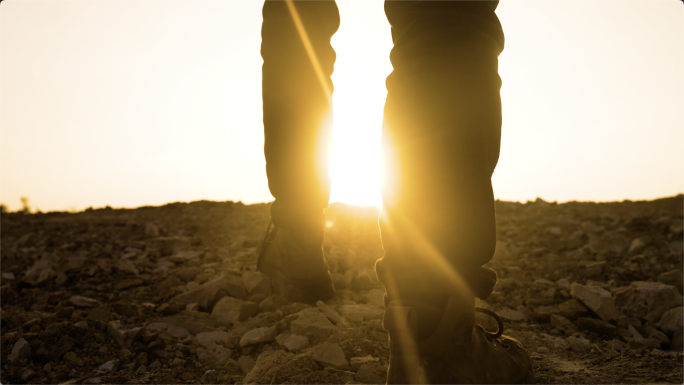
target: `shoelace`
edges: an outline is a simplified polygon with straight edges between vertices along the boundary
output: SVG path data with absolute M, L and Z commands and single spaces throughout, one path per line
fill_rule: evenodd
M 261 243 L 259 253 L 257 259 L 257 271 L 260 271 L 261 260 L 265 254 L 267 247 L 273 240 L 277 234 L 278 230 L 273 224 L 272 220 L 270 220 L 268 225 L 263 239 Z
M 476 325 L 488 338 L 493 339 L 499 338 L 503 333 L 503 323 L 500 317 L 494 312 L 484 308 L 479 307 L 475 307 L 475 311 L 486 314 L 494 318 L 498 325 L 498 329 L 496 333 L 489 332 L 479 325 Z

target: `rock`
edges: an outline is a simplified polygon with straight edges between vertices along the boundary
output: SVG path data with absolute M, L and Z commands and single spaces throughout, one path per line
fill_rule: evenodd
M 380 289 L 371 289 L 366 296 L 367 299 L 370 304 L 379 307 L 384 308 L 384 297 L 385 291 Z
M 215 344 L 208 347 L 201 346 L 197 348 L 197 355 L 198 359 L 201 364 L 206 365 L 212 368 L 219 368 L 225 365 L 230 358 L 232 354 L 231 350 L 220 345 Z
M 570 283 L 567 279 L 563 278 L 562 278 L 557 281 L 556 280 L 556 285 L 561 289 L 568 291 L 570 291 Z
M 153 239 L 148 243 L 149 247 L 153 248 L 158 250 L 161 256 L 166 256 L 171 255 L 180 250 L 185 249 L 191 249 L 190 239 L 183 237 L 159 237 Z
M 100 302 L 94 299 L 82 296 L 75 295 L 70 298 L 70 302 L 74 304 L 75 306 L 86 307 L 95 307 L 100 305 Z
M 322 301 L 318 300 L 317 305 L 318 309 L 331 321 L 336 324 L 346 325 L 347 323 L 346 319 L 342 316 L 336 311 Z
M 291 352 L 296 353 L 304 349 L 309 346 L 309 341 L 307 337 L 302 335 L 292 334 L 288 339 L 284 341 L 283 345 Z
M 309 305 L 301 303 L 292 303 L 282 307 L 281 311 L 283 312 L 283 316 L 285 317 L 301 312 L 302 310 L 312 308 Z
M 575 321 L 575 325 L 581 330 L 588 330 L 596 333 L 602 336 L 611 336 L 615 334 L 617 327 L 605 321 L 589 318 L 580 317 Z
M 223 324 L 234 324 L 245 320 L 258 314 L 258 306 L 255 302 L 243 301 L 239 299 L 231 297 L 223 297 L 214 307 L 211 314 L 216 321 Z
M 545 347 L 540 347 L 537 349 L 537 353 L 544 354 L 549 353 L 549 349 Z
M 570 346 L 572 350 L 578 352 L 582 353 L 586 353 L 590 351 L 591 347 L 590 345 L 590 341 L 584 338 L 580 337 L 571 337 L 566 338 L 566 341 Z
M 179 250 L 172 255 L 168 258 L 171 262 L 180 263 L 186 262 L 193 259 L 196 259 L 204 255 L 204 251 L 195 251 L 183 250 Z
M 550 322 L 553 328 L 557 328 L 569 325 L 572 324 L 570 320 L 560 315 L 556 314 L 552 314 L 550 317 Z
M 244 374 L 248 374 L 254 367 L 256 363 L 251 357 L 244 355 L 238 359 L 238 363 L 240 368 Z
M 643 338 L 641 334 L 635 329 L 633 325 L 628 325 L 628 327 L 627 329 L 631 336 L 631 338 Z
M 184 328 L 164 322 L 154 322 L 146 326 L 146 329 L 155 332 L 165 332 L 175 338 L 187 338 L 190 334 L 188 330 Z
M 387 367 L 375 362 L 371 363 L 362 364 L 358 371 L 354 377 L 354 380 L 364 384 L 381 384 L 386 382 L 387 374 Z
M 216 320 L 212 318 L 210 314 L 198 312 L 189 313 L 187 312 L 181 312 L 180 314 L 160 319 L 159 321 L 167 324 L 177 326 L 186 329 L 191 334 L 197 334 L 203 332 L 212 331 L 216 328 L 217 324 Z
M 536 285 L 536 286 L 529 288 L 526 295 L 526 299 L 525 303 L 527 307 L 546 306 L 554 304 L 554 300 L 556 289 L 552 287 L 548 287 L 541 285 Z
M 617 339 L 613 339 L 607 343 L 607 347 L 616 351 L 621 351 L 626 350 L 628 345 L 621 341 Z
M 613 301 L 612 294 L 608 291 L 598 286 L 585 286 L 574 282 L 571 286 L 571 290 L 570 295 L 574 298 L 581 302 L 588 308 L 599 316 L 603 321 L 617 320 L 620 314 L 615 307 Z
M 644 327 L 644 331 L 647 337 L 650 338 L 658 340 L 662 343 L 665 344 L 669 344 L 670 340 L 668 336 L 664 333 L 652 327 L 648 326 Z
M 224 370 L 230 373 L 237 373 L 242 372 L 242 370 L 238 362 L 239 361 L 237 361 L 233 359 L 229 359 L 223 367 L 223 371 Z
M 374 319 L 381 319 L 384 313 L 383 310 L 371 305 L 341 305 L 339 309 L 340 314 L 349 320 L 355 322 L 359 322 L 368 321 Z
M 290 314 L 285 317 L 277 323 L 277 327 L 279 331 L 290 329 L 292 321 L 297 319 L 300 316 L 297 314 Z
M 643 238 L 635 238 L 631 243 L 627 252 L 629 256 L 630 255 L 636 255 L 642 253 L 645 249 L 647 244 Z
M 35 376 L 35 371 L 28 367 L 24 367 L 26 368 L 22 368 L 19 372 L 18 375 L 21 380 L 25 382 L 30 380 L 34 378 Z
M 54 361 L 58 359 L 65 353 L 71 349 L 74 345 L 73 339 L 68 335 L 62 335 L 59 340 L 53 343 L 43 343 L 39 344 L 38 348 L 35 353 L 36 358 L 43 361 Z M 36 343 L 35 339 L 33 342 Z
M 263 342 L 270 342 L 275 340 L 277 333 L 277 328 L 275 325 L 270 327 L 263 327 L 252 330 L 244 334 L 240 341 L 240 346 L 243 347 Z
M 242 286 L 239 278 L 231 274 L 226 274 L 216 278 L 199 286 L 198 288 L 179 295 L 174 298 L 174 301 L 184 306 L 193 303 L 197 303 L 200 308 L 209 312 L 219 300 L 229 295 L 236 298 L 243 300 L 247 298 L 247 294 L 245 290 Z
M 291 336 L 291 332 L 289 331 L 285 331 L 276 336 L 276 341 L 280 346 L 284 346 L 284 342 Z
M 94 378 L 90 378 L 83 380 L 82 384 L 101 384 L 102 382 L 102 378 L 100 377 L 92 377 Z
M 134 364 L 135 362 L 135 366 L 141 367 L 142 366 L 147 366 L 148 364 L 148 357 L 147 352 L 141 352 L 136 358 Z
M 335 343 L 324 343 L 313 349 L 312 358 L 324 367 L 331 367 L 337 369 L 345 369 L 349 367 L 349 364 L 345 357 L 344 353 L 339 345 Z
M 107 325 L 107 334 L 114 338 L 117 343 L 123 348 L 128 348 L 131 344 L 142 328 L 138 327 L 129 329 L 124 329 L 121 325 L 120 321 L 110 321 Z
M 683 279 L 683 271 L 675 269 L 674 270 L 659 274 L 657 277 L 657 281 L 664 284 L 674 286 L 682 293 Z
M 591 262 L 587 263 L 586 264 L 582 270 L 580 270 L 580 273 L 585 276 L 590 277 L 601 274 L 606 264 L 606 261 L 599 261 L 595 262 Z
M 12 362 L 19 360 L 19 361 L 29 359 L 31 355 L 31 347 L 28 341 L 27 341 L 21 337 L 14 345 L 8 359 L 11 363 Z
M 218 343 L 225 344 L 229 342 L 229 333 L 224 331 L 215 331 L 211 332 L 204 332 L 196 334 L 196 339 L 199 344 L 206 347 L 212 347 Z
M 378 362 L 379 360 L 380 359 L 370 356 L 366 356 L 364 357 L 352 357 L 350 360 L 351 367 L 353 371 L 357 372 L 361 367 L 362 365 L 370 363 Z
M 284 301 L 280 295 L 271 295 L 260 302 L 258 306 L 260 312 L 271 312 L 275 311 L 282 305 Z
M 116 313 L 123 316 L 130 317 L 139 317 L 140 313 L 138 307 L 133 304 L 117 303 L 112 306 L 112 310 Z
M 650 338 L 632 338 L 628 343 L 628 345 L 632 348 L 638 349 L 639 348 L 646 348 L 655 349 L 660 348 L 660 341 Z
M 33 286 L 37 286 L 44 282 L 54 274 L 53 264 L 50 260 L 42 259 L 35 262 L 31 268 L 26 271 L 23 281 Z
M 199 304 L 197 303 L 186 304 L 186 310 L 191 311 L 199 311 Z
M 575 320 L 580 317 L 584 316 L 588 314 L 588 310 L 583 304 L 578 301 L 574 299 L 570 299 L 557 305 L 558 312 L 556 314 L 560 315 L 570 320 Z
M 96 371 L 101 374 L 112 373 L 114 372 L 118 369 L 120 360 L 110 360 L 99 366 L 97 370 Z M 147 353 L 142 352 L 145 354 Z
M 147 222 L 145 226 L 145 230 L 144 232 L 146 237 L 158 237 L 159 235 L 159 229 L 157 225 L 155 223 L 151 222 Z
M 326 316 L 317 309 L 310 308 L 302 310 L 298 314 L 298 319 L 291 321 L 291 330 L 292 334 L 297 334 L 306 336 L 311 341 L 321 340 L 328 337 L 333 334 L 336 329 L 334 325 L 330 322 Z
M 249 294 L 261 294 L 270 295 L 271 291 L 271 286 L 270 282 L 266 276 L 259 272 L 250 272 L 252 271 L 243 273 L 241 280 L 243 286 Z
M 527 317 L 521 312 L 504 307 L 502 310 L 497 311 L 497 314 L 502 318 L 512 321 L 522 321 L 527 319 Z
M 177 367 L 182 367 L 185 365 L 186 361 L 180 358 L 177 357 L 172 360 L 170 367 L 174 368 Z
M 79 366 L 83 366 L 84 365 L 84 361 L 80 358 L 73 352 L 67 352 L 64 356 L 64 360 L 69 363 L 73 365 Z
M 632 282 L 628 289 L 618 292 L 615 297 L 615 304 L 617 308 L 630 317 L 638 318 L 642 318 L 658 306 L 668 306 L 671 308 L 682 305 L 682 297 L 676 287 L 663 284 L 659 282 Z
M 69 281 L 69 277 L 63 272 L 59 272 L 55 278 L 55 284 L 59 286 L 63 286 Z
M 660 329 L 667 333 L 673 334 L 679 332 L 683 331 L 684 317 L 684 308 L 682 306 L 669 310 L 662 317 L 660 321 Z

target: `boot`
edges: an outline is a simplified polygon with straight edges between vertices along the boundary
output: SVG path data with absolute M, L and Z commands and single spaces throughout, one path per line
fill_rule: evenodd
M 292 230 L 284 228 L 273 227 L 270 223 L 260 248 L 259 257 L 257 263 L 257 270 L 270 278 L 274 287 L 283 297 L 286 301 L 308 303 L 314 303 L 320 300 L 328 300 L 334 296 L 335 291 L 322 248 L 323 240 L 323 230 L 318 231 Z
M 395 300 L 390 302 L 385 313 L 383 324 L 390 335 L 390 362 L 386 384 L 455 384 L 536 383 L 530 360 L 521 343 L 513 338 L 502 335 L 503 325 L 500 318 L 494 313 L 485 309 L 474 308 L 474 296 L 450 296 L 445 309 L 425 303 L 406 300 Z M 499 325 L 498 333 L 492 333 L 475 324 L 475 310 L 495 317 Z

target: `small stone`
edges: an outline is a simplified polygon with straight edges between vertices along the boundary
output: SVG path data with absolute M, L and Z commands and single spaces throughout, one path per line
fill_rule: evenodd
M 598 315 L 603 321 L 617 320 L 620 315 L 613 302 L 612 294 L 608 291 L 598 286 L 585 286 L 574 282 L 571 286 L 571 290 L 570 295 L 574 298 L 581 302 L 588 308 Z
M 660 329 L 667 333 L 672 333 L 672 334 L 683 331 L 684 317 L 684 308 L 681 306 L 670 310 L 663 315 L 660 321 Z
M 664 333 L 652 327 L 649 326 L 644 328 L 644 331 L 647 337 L 650 338 L 658 340 L 662 343 L 665 344 L 669 344 L 670 340 L 668 336 Z
M 352 357 L 350 360 L 351 367 L 354 372 L 358 371 L 362 365 L 369 363 L 378 362 L 379 360 L 380 359 L 370 356 L 367 356 L 363 357 Z
M 58 286 L 64 286 L 69 280 L 69 278 L 65 272 L 59 272 L 55 278 L 55 284 Z
M 70 302 L 74 304 L 75 306 L 86 307 L 95 307 L 100 305 L 100 302 L 94 299 L 87 297 L 75 295 L 70 298 Z
M 622 351 L 626 349 L 628 345 L 621 341 L 617 339 L 613 339 L 607 343 L 607 347 L 613 350 L 618 351 Z
M 591 348 L 590 341 L 584 338 L 580 337 L 571 337 L 566 338 L 566 341 L 570 346 L 573 351 L 584 353 L 589 352 Z
M 310 342 L 312 341 L 321 340 L 328 337 L 333 334 L 336 329 L 334 325 L 330 322 L 326 316 L 317 309 L 309 308 L 303 310 L 298 313 L 298 319 L 291 321 L 291 330 L 292 334 L 297 334 L 306 336 Z
M 201 346 L 197 348 L 196 352 L 198 359 L 201 364 L 206 365 L 212 368 L 219 368 L 223 366 L 230 358 L 232 354 L 231 350 L 220 345 L 215 344 L 208 347 Z
M 148 357 L 147 352 L 142 352 L 136 357 L 135 361 L 135 365 L 139 367 L 142 366 L 147 366 L 148 364 Z
M 271 286 L 270 282 L 266 276 L 259 272 L 250 272 L 243 273 L 241 280 L 242 284 L 249 294 L 262 294 L 269 295 L 271 291 Z
M 119 365 L 120 360 L 111 360 L 106 362 L 98 367 L 97 372 L 102 373 L 100 374 L 112 373 L 116 371 Z
M 557 281 L 556 280 L 556 285 L 561 289 L 563 289 L 567 291 L 570 291 L 570 283 L 567 279 L 563 278 L 562 278 Z
M 211 347 L 218 343 L 224 344 L 228 343 L 229 339 L 229 333 L 224 331 L 214 331 L 212 332 L 204 332 L 196 334 L 196 339 L 199 344 L 206 347 Z
M 67 352 L 64 356 L 64 360 L 69 363 L 73 365 L 79 366 L 83 366 L 84 365 L 84 361 L 80 358 L 73 352 Z
M 80 321 L 74 324 L 74 327 L 84 330 L 85 330 L 89 329 L 89 325 L 88 325 L 87 321 L 83 320 L 84 321 Z
M 675 269 L 674 270 L 659 274 L 657 277 L 657 281 L 664 284 L 673 286 L 677 288 L 681 293 L 683 284 L 683 271 Z
M 217 321 L 224 324 L 235 324 L 245 320 L 258 314 L 258 306 L 255 302 L 243 301 L 239 299 L 231 297 L 223 297 L 214 307 L 211 316 Z
M 501 310 L 497 311 L 497 314 L 502 318 L 512 321 L 523 321 L 527 319 L 527 317 L 521 312 L 505 307 Z
M 44 365 L 43 369 L 46 373 L 50 373 L 52 370 L 52 364 L 50 363 L 46 363 L 48 364 Z
M 140 317 L 140 312 L 137 306 L 133 304 L 118 303 L 113 305 L 112 310 L 116 313 L 123 316 L 130 317 Z
M 238 359 L 238 363 L 242 371 L 245 375 L 249 373 L 254 367 L 256 363 L 255 360 L 248 356 L 244 355 Z
M 628 343 L 629 346 L 636 349 L 641 348 L 649 348 L 651 349 L 660 348 L 660 341 L 650 338 L 632 338 Z
M 31 355 L 31 347 L 28 341 L 22 338 L 21 337 L 14 345 L 8 359 L 11 363 L 17 360 L 29 359 Z
M 331 367 L 337 369 L 348 369 L 349 364 L 345 357 L 344 353 L 339 345 L 334 343 L 323 343 L 315 348 L 312 355 L 313 359 L 324 367 Z
M 635 238 L 631 243 L 628 250 L 628 255 L 635 255 L 639 254 L 643 252 L 646 246 L 646 241 L 642 238 Z
M 284 342 L 291 336 L 291 332 L 289 331 L 285 331 L 276 336 L 276 341 L 280 346 L 284 346 Z
M 82 384 L 100 384 L 102 383 L 102 379 L 99 377 L 92 377 L 94 378 L 89 378 L 85 380 L 83 380 Z
M 285 317 L 277 323 L 277 327 L 279 331 L 287 330 L 290 329 L 292 321 L 297 319 L 300 316 L 297 314 L 290 314 Z
M 37 261 L 36 261 L 32 267 L 26 271 L 23 281 L 33 286 L 37 286 L 45 281 L 54 274 L 53 264 L 50 260 L 42 259 Z
M 186 305 L 186 310 L 191 311 L 198 311 L 199 309 L 199 304 L 197 303 L 191 303 Z
M 240 340 L 240 346 L 243 347 L 263 342 L 270 342 L 275 340 L 277 333 L 277 328 L 275 325 L 270 327 L 263 327 L 251 330 L 244 334 Z
M 143 373 L 147 372 L 148 369 L 146 365 L 142 365 L 135 371 L 138 373 Z
M 150 364 L 148 368 L 151 369 L 156 369 L 161 367 L 161 364 L 159 360 L 156 360 Z
M 560 315 L 556 314 L 552 314 L 550 317 L 550 322 L 552 326 L 554 329 L 565 326 L 571 324 L 571 321 L 564 317 Z
M 19 371 L 19 377 L 21 380 L 25 382 L 30 380 L 34 378 L 35 376 L 35 372 L 31 369 L 32 368 L 26 367 Z
M 208 370 L 201 376 L 200 383 L 205 384 L 211 384 L 216 382 L 217 380 L 218 372 L 215 370 Z
M 631 338 L 643 338 L 643 337 L 632 325 L 628 325 L 628 330 L 631 336 Z
M 173 367 L 182 367 L 185 365 L 186 361 L 183 359 L 177 357 L 173 359 L 170 366 Z
M 552 287 L 548 287 L 543 285 L 536 285 L 529 288 L 527 291 L 525 303 L 528 307 L 542 306 L 546 306 L 553 305 L 556 291 L 556 289 Z
M 139 327 L 128 329 L 123 328 L 120 321 L 110 321 L 107 325 L 107 333 L 115 339 L 123 349 L 129 347 L 142 328 Z
M 628 289 L 618 292 L 615 297 L 615 306 L 626 315 L 635 318 L 642 318 L 659 306 L 666 306 L 670 308 L 682 305 L 682 297 L 676 287 L 663 284 L 659 282 L 632 282 Z
M 319 300 L 316 305 L 321 312 L 331 321 L 336 324 L 341 324 L 345 325 L 347 323 L 345 318 L 332 308 L 323 302 Z
M 611 336 L 615 334 L 617 327 L 605 321 L 596 319 L 588 318 L 581 317 L 575 321 L 576 326 L 581 330 L 588 330 L 596 333 L 602 336 Z
M 288 339 L 284 341 L 283 345 L 291 352 L 295 353 L 300 351 L 304 349 L 309 346 L 309 341 L 307 337 L 302 335 L 292 334 Z

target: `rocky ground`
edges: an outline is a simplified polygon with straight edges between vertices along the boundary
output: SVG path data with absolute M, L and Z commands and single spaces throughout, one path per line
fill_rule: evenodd
M 281 302 L 265 278 L 255 271 L 256 249 L 268 222 L 268 204 L 245 205 L 241 203 L 204 201 L 134 209 L 90 209 L 79 213 L 1 214 L 2 290 L 1 383 L 384 383 L 388 358 L 387 335 L 381 326 L 383 290 L 371 269 L 381 252 L 375 211 L 335 204 L 326 213 L 329 226 L 324 247 L 339 292 L 332 301 L 312 305 Z M 490 298 L 477 304 L 495 311 L 505 320 L 505 333 L 519 339 L 530 352 L 539 383 L 682 383 L 682 260 L 683 196 L 644 202 L 595 203 L 497 202 L 498 241 L 496 255 L 490 264 L 501 277 Z M 483 317 L 483 325 L 491 328 L 491 321 Z

